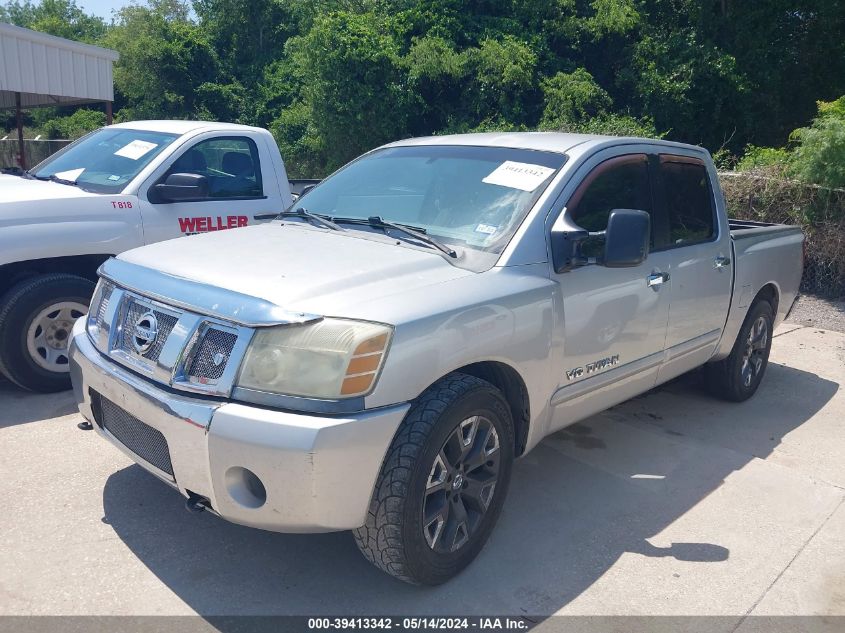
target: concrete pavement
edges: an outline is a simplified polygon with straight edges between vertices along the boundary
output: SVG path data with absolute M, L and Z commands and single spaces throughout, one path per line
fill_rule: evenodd
M 509 498 L 497 529 L 480 557 L 463 575 L 439 588 L 414 588 L 395 581 L 365 563 L 348 533 L 317 535 L 281 535 L 230 525 L 210 515 L 188 515 L 179 495 L 150 476 L 93 433 L 79 432 L 71 394 L 31 395 L 0 382 L 0 614 L 482 614 L 642 614 L 743 616 L 753 614 L 845 614 L 845 334 L 790 325 L 779 328 L 768 373 L 756 397 L 739 405 L 716 401 L 703 392 L 695 373 L 551 436 L 516 465 Z

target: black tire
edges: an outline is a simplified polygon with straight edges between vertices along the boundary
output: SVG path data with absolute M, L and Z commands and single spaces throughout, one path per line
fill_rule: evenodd
M 507 493 L 513 459 L 513 424 L 510 410 L 501 392 L 487 381 L 461 373 L 452 373 L 431 386 L 417 399 L 399 428 L 387 453 L 377 481 L 365 525 L 354 531 L 355 540 L 362 553 L 372 564 L 398 579 L 412 584 L 435 585 L 445 582 L 460 572 L 477 556 L 495 526 Z M 450 540 L 453 546 L 460 540 L 454 551 L 437 551 L 434 547 L 447 547 L 453 518 L 426 534 L 423 511 L 439 492 L 432 492 L 431 477 L 437 467 L 434 462 L 447 450 L 446 442 L 465 440 L 465 431 L 475 423 L 467 454 L 467 462 L 475 461 L 469 455 L 483 455 L 484 464 L 479 467 L 464 465 L 439 478 L 445 500 L 446 516 L 454 508 L 462 508 L 463 534 L 457 529 L 458 538 Z M 493 486 L 488 483 L 494 456 L 497 477 Z M 483 496 L 487 497 L 483 511 L 475 500 Z M 481 492 L 478 482 L 483 477 L 485 492 Z M 489 450 L 497 438 L 499 449 Z M 480 443 L 480 453 L 476 451 L 477 438 Z M 480 435 L 483 427 L 487 436 Z M 474 488 L 480 495 L 471 494 Z
M 0 370 L 11 382 L 27 390 L 42 392 L 56 392 L 71 388 L 70 375 L 67 370 L 53 371 L 41 366 L 28 350 L 27 337 L 34 319 L 45 309 L 64 302 L 88 306 L 94 289 L 94 284 L 89 280 L 69 274 L 49 274 L 28 278 L 13 286 L 0 300 Z M 55 333 L 61 340 L 69 340 L 70 332 L 63 327 Z M 67 362 L 65 358 L 59 358 L 60 362 Z
M 770 303 L 764 300 L 759 300 L 751 306 L 745 319 L 729 356 L 723 360 L 705 365 L 705 375 L 708 387 L 713 394 L 723 399 L 734 402 L 742 402 L 754 395 L 762 380 L 766 370 L 772 342 L 773 326 L 773 309 Z M 765 326 L 765 339 L 751 345 L 751 338 L 761 338 L 756 335 L 752 337 L 752 329 L 761 325 Z

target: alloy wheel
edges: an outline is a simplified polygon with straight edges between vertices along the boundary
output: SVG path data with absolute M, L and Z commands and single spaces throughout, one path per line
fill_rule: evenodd
M 742 358 L 741 371 L 742 382 L 745 387 L 750 387 L 755 377 L 759 375 L 764 365 L 765 357 L 768 344 L 769 334 L 768 322 L 765 317 L 760 316 L 755 322 L 750 331 L 746 342 L 745 351 Z
M 492 422 L 485 417 L 476 415 L 465 419 L 453 430 L 434 459 L 427 479 L 424 499 L 422 524 L 425 538 L 430 548 L 439 553 L 452 553 L 464 546 L 478 529 L 491 503 L 499 474 L 500 462 L 500 443 L 499 436 Z

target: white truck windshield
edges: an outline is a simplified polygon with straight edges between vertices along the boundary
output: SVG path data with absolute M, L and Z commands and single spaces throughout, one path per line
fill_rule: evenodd
M 419 228 L 438 241 L 492 253 L 501 252 L 531 207 L 566 160 L 566 155 L 550 152 L 490 147 L 432 145 L 388 148 L 371 153 L 350 164 L 298 200 L 292 211 L 302 209 L 331 218 L 367 218 L 378 216 L 384 220 Z
M 60 152 L 47 159 L 31 170 L 30 175 L 42 180 L 53 180 L 76 185 L 85 190 L 100 193 L 119 193 L 149 162 L 179 136 L 175 134 L 119 128 L 105 128 L 94 132 L 73 143 Z

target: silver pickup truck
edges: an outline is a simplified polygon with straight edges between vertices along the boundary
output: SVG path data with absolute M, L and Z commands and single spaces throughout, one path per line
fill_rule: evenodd
M 189 509 L 208 510 L 231 522 L 282 532 L 351 531 L 367 560 L 403 581 L 424 584 L 443 583 L 470 563 L 484 545 L 504 504 L 513 463 L 551 433 L 700 366 L 715 394 L 737 402 L 753 396 L 764 375 L 775 326 L 784 319 L 796 298 L 802 270 L 802 233 L 795 227 L 729 222 L 710 155 L 701 148 L 662 141 L 546 133 L 464 135 L 404 140 L 367 153 L 325 180 L 271 223 L 154 244 L 126 252 L 104 263 L 89 315 L 75 324 L 69 358 L 79 409 L 100 434 L 186 498 Z

